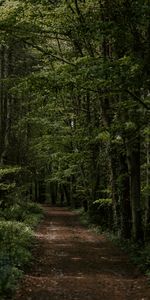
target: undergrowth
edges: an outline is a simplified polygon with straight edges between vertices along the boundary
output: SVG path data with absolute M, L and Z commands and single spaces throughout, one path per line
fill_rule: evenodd
M 150 242 L 148 242 L 143 245 L 135 243 L 130 240 L 124 240 L 120 239 L 114 235 L 110 233 L 107 233 L 107 237 L 115 244 L 118 246 L 125 252 L 129 255 L 129 257 L 134 264 L 138 266 L 139 270 L 141 270 L 142 273 L 146 274 L 149 278 L 150 280 Z
M 138 266 L 139 270 L 145 274 L 150 278 L 150 242 L 145 243 L 145 245 L 142 245 L 134 243 L 130 240 L 124 240 L 120 239 L 117 235 L 113 234 L 110 230 L 106 230 L 106 229 L 105 225 L 104 227 L 98 224 L 94 223 L 93 222 L 88 213 L 83 211 L 85 210 L 81 209 L 79 210 L 80 216 L 80 221 L 83 226 L 85 226 L 98 234 L 104 233 L 107 238 L 129 255 L 129 257 L 134 264 Z
M 7 299 L 11 298 L 14 293 L 20 278 L 22 277 L 23 273 L 24 266 L 28 264 L 31 259 L 31 246 L 34 240 L 33 228 L 37 225 L 42 216 L 42 210 L 38 204 L 32 203 L 25 203 L 24 205 L 16 204 L 11 206 L 11 207 L 0 210 L 0 299 Z

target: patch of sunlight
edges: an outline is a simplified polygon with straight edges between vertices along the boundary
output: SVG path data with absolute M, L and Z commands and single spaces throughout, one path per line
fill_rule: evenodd
M 72 257 L 72 260 L 77 261 L 83 259 L 80 257 Z

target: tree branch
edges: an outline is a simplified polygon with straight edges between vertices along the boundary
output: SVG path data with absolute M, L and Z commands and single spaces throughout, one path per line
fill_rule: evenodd
M 10 29 L 11 28 L 6 28 L 0 27 L 0 30 L 1 32 L 13 34 L 14 32 L 17 33 L 32 34 L 34 35 L 46 37 L 50 39 L 58 39 L 63 41 L 70 42 L 70 39 L 64 37 L 60 37 L 59 35 L 63 35 L 61 36 L 65 35 L 59 32 L 44 30 L 37 31 L 35 30 L 31 30 L 31 28 L 27 29 L 24 28 L 14 27 Z M 55 35 L 57 36 L 53 36 L 53 34 Z
M 150 110 L 150 107 L 145 103 L 136 95 L 132 92 L 128 90 L 125 90 L 125 92 L 126 92 L 130 95 L 131 95 L 134 100 L 138 102 L 144 107 L 148 110 Z
M 32 48 L 36 49 L 42 53 L 48 56 L 50 56 L 58 60 L 68 64 L 71 65 L 75 66 L 75 64 L 71 62 L 70 62 L 67 60 L 59 56 L 58 56 L 47 50 L 47 51 L 42 48 L 39 46 L 25 40 L 23 40 L 24 43 L 28 45 L 34 47 Z

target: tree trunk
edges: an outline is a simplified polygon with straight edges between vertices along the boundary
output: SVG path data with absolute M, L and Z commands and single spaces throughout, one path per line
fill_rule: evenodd
M 64 192 L 66 200 L 68 206 L 70 206 L 71 202 L 70 204 L 70 194 L 68 189 L 69 187 L 69 186 L 65 184 L 63 185 L 64 191 Z
M 147 136 L 146 149 L 146 191 L 145 208 L 145 218 L 144 223 L 145 231 L 144 236 L 145 234 L 145 240 L 149 239 L 150 231 L 150 196 L 149 192 L 150 178 L 150 146 L 149 135 Z
M 141 208 L 140 189 L 140 184 L 141 180 L 140 175 L 140 135 L 139 135 L 135 138 L 134 142 L 130 142 L 130 140 L 127 141 L 128 164 L 128 168 L 130 177 L 130 197 L 132 212 L 132 236 L 133 240 L 137 242 L 139 241 L 143 241 L 143 237 L 142 218 Z
M 131 213 L 130 194 L 130 186 L 128 170 L 126 154 L 120 153 L 119 156 L 120 167 L 119 178 L 119 188 L 120 208 L 120 213 L 121 233 L 121 237 L 125 239 L 130 239 L 131 237 Z
M 39 201 L 40 203 L 44 203 L 46 199 L 46 197 L 45 192 L 46 194 L 45 186 L 45 182 L 42 181 L 42 179 L 39 183 Z
M 111 149 L 110 157 L 111 169 L 111 185 L 112 195 L 113 213 L 113 229 L 116 233 L 120 227 L 120 210 L 119 205 L 118 188 L 117 184 L 118 174 L 118 162 L 116 158 L 116 150 L 115 153 L 113 149 Z

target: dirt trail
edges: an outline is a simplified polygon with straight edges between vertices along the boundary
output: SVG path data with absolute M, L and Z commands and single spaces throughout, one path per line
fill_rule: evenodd
M 39 227 L 36 234 L 37 238 L 37 243 L 34 249 L 34 261 L 31 268 L 25 276 L 17 293 L 14 300 L 150 300 L 150 288 L 145 277 L 138 272 L 136 268 L 132 266 L 127 257 L 124 253 L 107 241 L 103 235 L 99 236 L 80 225 L 76 214 L 63 208 L 51 208 L 45 207 L 45 218 Z

